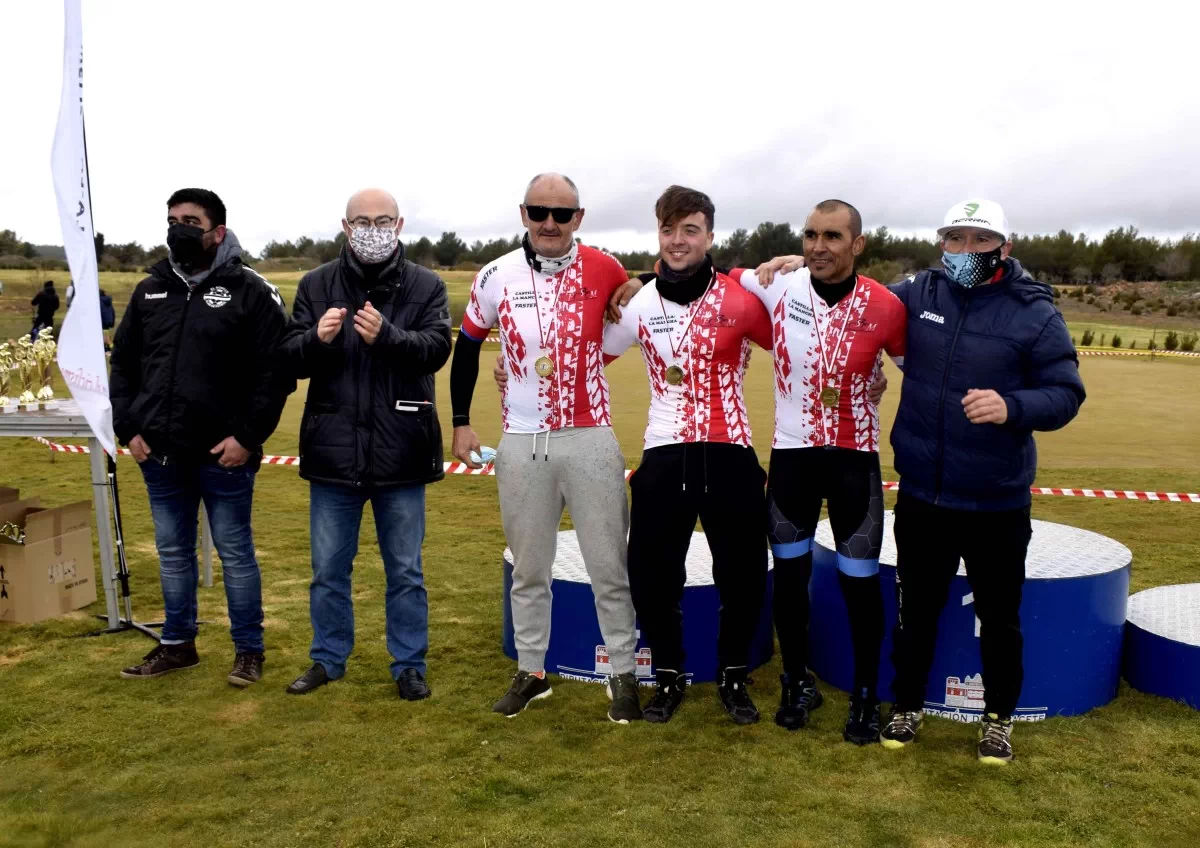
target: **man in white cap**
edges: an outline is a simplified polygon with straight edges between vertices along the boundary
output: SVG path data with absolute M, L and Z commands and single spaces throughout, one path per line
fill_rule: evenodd
M 998 203 L 975 199 L 952 206 L 938 232 L 943 246 L 943 269 L 926 270 L 891 288 L 908 310 L 901 399 L 891 435 L 900 487 L 895 513 L 899 615 L 894 634 L 895 704 L 880 738 L 885 748 L 901 749 L 913 741 L 921 725 L 926 686 L 936 642 L 937 623 L 961 558 L 965 563 L 977 615 L 986 696 L 977 754 L 981 762 L 1004 764 L 1012 759 L 1011 728 L 1023 680 L 1023 644 L 1019 615 L 1026 552 L 1031 534 L 1030 505 L 1037 460 L 1033 432 L 1060 429 L 1075 417 L 1085 397 L 1074 346 L 1048 286 L 1033 280 L 1011 253 L 1008 221 Z

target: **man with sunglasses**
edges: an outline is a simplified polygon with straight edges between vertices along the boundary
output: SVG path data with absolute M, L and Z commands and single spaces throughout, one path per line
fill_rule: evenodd
M 612 431 L 602 348 L 605 308 L 612 293 L 628 279 L 620 264 L 605 253 L 578 244 L 573 236 L 584 217 L 575 183 L 560 174 L 541 174 L 530 181 L 519 213 L 527 231 L 521 247 L 490 264 L 477 274 L 455 348 L 451 374 L 455 457 L 475 468 L 480 446 L 470 423 L 471 402 L 478 373 L 481 344 L 496 325 L 510 378 L 501 398 L 503 433 L 495 459 L 502 520 L 514 562 L 510 599 L 519 667 L 506 694 L 492 708 L 510 719 L 552 692 L 543 667 L 550 637 L 551 572 L 563 507 L 569 507 L 593 590 L 599 624 L 614 670 L 606 688 L 612 700 L 607 717 L 621 725 L 641 718 L 634 659 L 636 637 L 625 555 L 628 514 L 624 481 L 625 461 Z
M 386 629 L 392 676 L 403 700 L 422 700 L 432 694 L 425 680 L 428 639 L 428 600 L 423 582 L 421 550 L 425 527 L 425 486 L 444 477 L 441 432 L 434 403 L 434 374 L 447 362 L 451 347 L 447 288 L 436 274 L 407 260 L 398 234 L 403 224 L 395 198 L 380 189 L 366 189 L 350 197 L 342 224 L 347 240 L 338 258 L 306 274 L 299 284 L 284 351 L 296 377 L 310 379 L 300 436 L 300 476 L 310 482 L 310 529 L 313 575 L 310 591 L 310 612 L 314 635 L 310 655 L 314 665 L 287 688 L 289 694 L 305 694 L 343 675 L 355 640 L 351 580 L 364 504 L 371 501 L 386 579 Z

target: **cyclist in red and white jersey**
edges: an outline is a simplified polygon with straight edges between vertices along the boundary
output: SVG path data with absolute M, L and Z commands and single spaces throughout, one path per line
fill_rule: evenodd
M 758 300 L 726 275 L 716 271 L 707 252 L 713 242 L 713 203 L 704 193 L 672 185 L 656 203 L 661 257 L 657 276 L 632 297 L 616 324 L 610 324 L 604 334 L 604 354 L 611 359 L 636 344 L 641 348 L 652 392 L 642 460 L 630 483 L 632 499 L 628 557 L 630 584 L 640 626 L 650 645 L 656 670 L 656 693 L 643 711 L 646 721 L 668 722 L 680 705 L 686 690 L 681 603 L 686 578 L 685 559 L 697 519 L 701 520 L 712 555 L 712 572 L 721 600 L 718 645 L 718 693 L 727 712 L 739 724 L 755 723 L 760 716 L 746 689 L 750 645 L 763 603 L 767 575 L 766 542 L 763 532 L 764 474 L 753 449 L 743 392 L 743 380 L 752 342 L 771 349 L 770 317 Z

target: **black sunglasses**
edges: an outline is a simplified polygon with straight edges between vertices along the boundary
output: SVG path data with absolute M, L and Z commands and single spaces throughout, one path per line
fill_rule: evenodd
M 537 223 L 544 222 L 551 214 L 555 222 L 559 224 L 567 224 L 579 210 L 575 208 L 563 207 L 552 207 L 532 205 L 526 205 L 525 210 L 529 219 Z

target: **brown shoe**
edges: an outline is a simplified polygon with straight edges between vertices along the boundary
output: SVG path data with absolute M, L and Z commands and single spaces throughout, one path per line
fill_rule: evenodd
M 237 653 L 233 668 L 227 679 L 230 684 L 242 688 L 249 686 L 259 681 L 262 675 L 262 670 L 264 662 L 264 655 L 256 653 Z
M 199 660 L 194 641 L 176 645 L 159 645 L 145 656 L 141 664 L 128 667 L 121 671 L 120 676 L 125 679 L 139 679 L 152 678 L 199 665 Z

